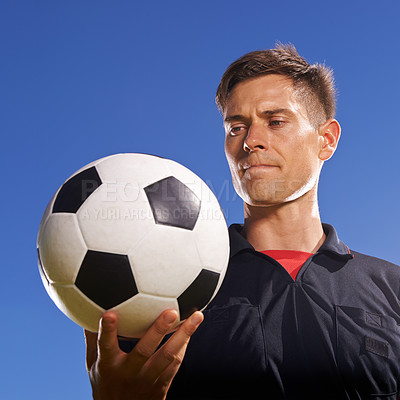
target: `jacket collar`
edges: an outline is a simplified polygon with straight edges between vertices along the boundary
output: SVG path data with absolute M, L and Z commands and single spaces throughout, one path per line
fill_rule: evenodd
M 330 254 L 349 259 L 353 257 L 348 247 L 339 239 L 336 231 L 334 227 L 328 224 L 323 223 L 322 225 L 326 238 L 324 242 L 320 248 L 317 253 L 330 253 Z M 230 256 L 232 257 L 238 253 L 243 250 L 250 250 L 255 251 L 254 247 L 240 234 L 243 228 L 243 224 L 233 224 L 229 227 L 230 245 Z
M 350 259 L 354 257 L 351 253 L 347 245 L 340 240 L 334 227 L 328 224 L 323 223 L 322 225 L 326 238 L 324 242 L 319 249 L 317 253 L 327 252 L 332 253 L 341 257 L 346 257 L 344 258 Z

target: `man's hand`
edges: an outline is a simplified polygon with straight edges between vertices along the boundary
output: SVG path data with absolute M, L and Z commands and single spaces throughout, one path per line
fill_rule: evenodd
M 86 346 L 86 364 L 95 400 L 164 400 L 171 383 L 179 368 L 184 356 L 190 338 L 203 320 L 202 312 L 196 312 L 182 324 L 166 343 L 157 350 L 162 340 L 172 327 L 178 316 L 176 310 L 166 310 L 158 318 L 129 354 L 124 353 L 119 347 L 117 335 L 117 315 L 111 311 L 104 313 L 100 323 L 99 335 L 85 330 Z

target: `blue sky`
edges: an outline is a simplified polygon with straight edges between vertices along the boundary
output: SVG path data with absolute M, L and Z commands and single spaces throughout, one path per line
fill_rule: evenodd
M 245 52 L 272 47 L 276 41 L 292 42 L 309 62 L 323 62 L 333 67 L 339 92 L 337 117 L 343 129 L 338 151 L 324 167 L 320 185 L 320 204 L 322 219 L 334 225 L 349 247 L 400 264 L 398 226 L 400 218 L 399 150 L 400 146 L 398 68 L 400 61 L 399 3 L 395 1 L 287 1 L 283 2 L 222 0 L 184 1 L 117 1 L 89 0 L 50 1 L 0 1 L 0 124 L 2 148 L 1 164 L 2 252 L 1 307 L 2 377 L 0 398 L 8 400 L 21 399 L 90 399 L 90 388 L 84 365 L 83 331 L 57 309 L 45 292 L 37 269 L 35 244 L 38 226 L 46 204 L 59 185 L 78 168 L 100 157 L 121 152 L 145 152 L 173 159 L 190 168 L 207 182 L 218 196 L 229 223 L 242 221 L 242 204 L 233 191 L 223 151 L 224 136 L 221 119 L 214 103 L 215 91 L 225 67 Z

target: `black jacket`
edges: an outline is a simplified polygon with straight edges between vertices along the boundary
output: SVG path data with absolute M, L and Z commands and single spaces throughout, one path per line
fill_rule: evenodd
M 400 361 L 400 268 L 388 262 L 351 251 L 338 238 L 334 227 L 323 224 L 327 237 L 320 250 L 305 262 L 294 281 L 282 266 L 270 257 L 256 251 L 240 234 L 241 225 L 230 226 L 231 256 L 227 274 L 217 295 L 204 312 L 205 320 L 192 338 L 182 365 L 169 391 L 167 400 L 213 399 L 330 400 L 352 399 L 396 400 L 399 395 Z

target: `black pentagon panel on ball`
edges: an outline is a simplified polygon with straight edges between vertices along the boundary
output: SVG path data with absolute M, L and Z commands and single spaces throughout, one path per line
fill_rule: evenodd
M 217 286 L 220 274 L 209 270 L 203 269 L 193 282 L 191 284 L 177 299 L 179 307 L 180 315 L 181 320 L 188 318 L 192 313 L 205 307 L 211 299 Z
M 197 221 L 199 214 L 201 205 L 201 201 L 191 189 L 183 183 L 174 177 L 170 176 L 154 183 L 144 188 L 146 194 L 149 201 L 156 224 L 166 225 L 191 230 L 193 230 Z
M 88 250 L 88 251 L 83 261 L 76 279 L 75 284 L 84 294 L 98 305 L 107 310 L 118 305 L 136 295 L 138 291 L 127 255 L 123 255 L 98 251 Z
M 94 166 L 82 171 L 65 182 L 58 193 L 53 206 L 53 213 L 59 213 L 63 212 L 70 213 L 76 213 L 81 206 L 85 201 L 102 183 L 101 179 L 95 167 Z

